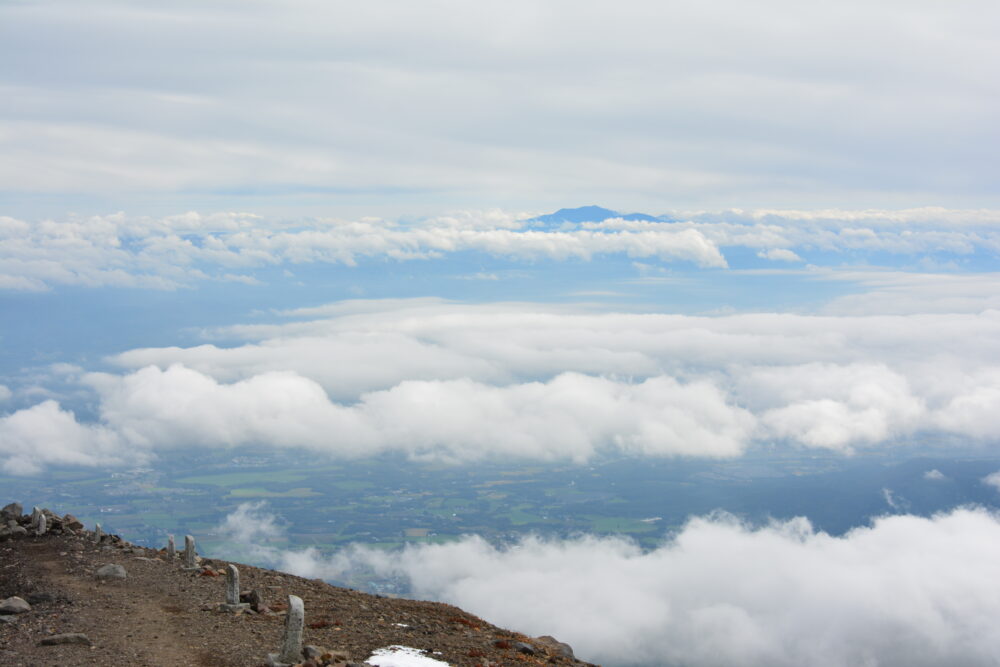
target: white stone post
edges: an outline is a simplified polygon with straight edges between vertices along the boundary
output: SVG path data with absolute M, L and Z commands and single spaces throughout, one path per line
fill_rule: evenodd
M 238 569 L 233 564 L 229 564 L 226 569 L 226 602 L 220 606 L 222 610 L 234 612 L 238 612 L 250 608 L 249 603 L 240 603 L 240 586 Z
M 47 519 L 43 513 L 39 513 L 38 518 L 36 532 L 36 536 L 41 536 L 45 534 L 47 530 Z
M 175 540 L 174 535 L 168 535 L 167 548 L 167 555 L 168 559 L 173 560 L 176 556 L 176 551 Z
M 195 539 L 190 535 L 186 535 L 185 538 L 184 563 L 184 569 L 198 569 L 197 558 L 195 547 Z
M 304 607 L 302 599 L 293 595 L 288 595 L 288 607 L 282 644 L 280 652 L 276 654 L 269 654 L 268 658 L 270 667 L 290 667 L 301 662 L 302 655 L 302 637 L 304 625 Z
M 103 536 L 102 528 L 100 523 L 95 523 L 94 538 L 95 543 L 100 543 Z

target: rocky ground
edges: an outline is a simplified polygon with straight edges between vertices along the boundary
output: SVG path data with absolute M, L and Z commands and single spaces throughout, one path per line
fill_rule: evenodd
M 234 613 L 217 609 L 225 599 L 225 561 L 201 560 L 198 570 L 185 571 L 179 556 L 169 560 L 165 552 L 138 547 L 106 534 L 100 541 L 71 518 L 47 513 L 47 533 L 37 536 L 30 514 L 13 519 L 8 509 L 6 517 L 0 518 L 0 650 L 0 665 L 135 665 L 168 666 L 191 665 L 229 667 L 262 665 L 281 645 L 289 593 L 303 599 L 305 610 L 304 643 L 325 648 L 328 664 L 364 663 L 374 650 L 394 645 L 413 647 L 438 660 L 458 666 L 555 664 L 560 665 L 587 665 L 574 659 L 569 648 L 549 638 L 529 638 L 491 625 L 455 607 L 444 604 L 378 597 L 290 575 L 238 564 L 241 589 L 256 608 Z M 125 579 L 99 579 L 96 572 L 110 563 L 125 567 Z M 14 597 L 24 600 L 31 610 L 14 613 L 21 603 L 12 600 L 6 614 L 2 602 Z M 305 665 L 327 664 L 319 657 L 311 663 L 302 658 Z M 54 639 L 71 643 L 47 644 Z M 247 596 L 255 590 L 259 600 Z M 13 523 L 27 531 L 13 530 Z

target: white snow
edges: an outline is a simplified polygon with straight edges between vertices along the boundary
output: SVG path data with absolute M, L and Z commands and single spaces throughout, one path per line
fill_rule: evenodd
M 377 667 L 448 667 L 448 663 L 425 656 L 421 650 L 404 646 L 396 645 L 378 649 L 366 660 L 366 664 L 373 665 Z

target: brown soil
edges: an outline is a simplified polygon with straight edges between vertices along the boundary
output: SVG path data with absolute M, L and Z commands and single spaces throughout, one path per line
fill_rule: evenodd
M 182 570 L 180 559 L 169 562 L 163 552 L 139 547 L 108 536 L 99 547 L 86 533 L 77 536 L 49 534 L 41 537 L 18 537 L 0 543 L 0 600 L 16 595 L 30 601 L 32 610 L 0 625 L 0 665 L 123 665 L 232 667 L 265 665 L 267 654 L 278 651 L 284 626 L 283 603 L 290 593 L 303 598 L 306 614 L 304 643 L 347 652 L 353 662 L 362 663 L 376 649 L 398 644 L 426 650 L 430 656 L 456 666 L 557 664 L 586 665 L 546 649 L 540 641 L 493 626 L 455 607 L 438 603 L 386 598 L 335 587 L 322 582 L 238 564 L 242 590 L 259 589 L 270 612 L 226 613 L 214 608 L 225 599 L 225 578 Z M 85 633 L 94 645 L 38 646 L 40 639 L 58 633 Z M 129 573 L 125 581 L 101 582 L 93 575 L 100 565 L 120 563 Z M 523 642 L 536 648 L 535 655 L 519 652 L 514 642 Z M 218 571 L 225 567 L 226 562 L 204 560 L 201 564 Z

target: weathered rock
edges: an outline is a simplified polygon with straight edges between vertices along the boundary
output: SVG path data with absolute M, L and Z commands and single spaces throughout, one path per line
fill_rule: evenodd
M 38 644 L 40 646 L 47 646 L 73 644 L 91 646 L 92 642 L 87 635 L 80 633 L 62 633 L 43 638 Z
M 0 614 L 7 615 L 19 614 L 29 612 L 31 608 L 27 601 L 17 596 L 13 596 L 0 602 Z
M 317 659 L 325 653 L 327 652 L 325 648 L 312 645 L 305 645 L 302 649 L 302 657 L 311 660 Z
M 10 536 L 20 536 L 27 535 L 28 531 L 25 527 L 18 525 L 10 528 Z
M 537 651 L 536 651 L 535 647 L 527 643 L 518 641 L 511 642 L 513 648 L 520 653 L 528 655 L 535 655 Z
M 570 659 L 576 659 L 572 649 L 568 644 L 561 642 L 550 636 L 546 636 L 537 637 L 535 641 L 546 649 L 549 653 L 553 655 Z
M 259 589 L 254 589 L 248 592 L 240 592 L 240 602 L 249 604 L 251 609 L 256 612 L 260 612 L 263 605 L 263 597 Z
M 126 579 L 127 573 L 124 567 L 118 564 L 107 564 L 100 567 L 95 573 L 95 575 L 98 579 L 103 580 Z
M 13 502 L 0 509 L 0 517 L 5 521 L 13 521 L 17 522 L 21 517 L 23 513 L 23 506 L 19 503 Z
M 75 532 L 84 529 L 84 524 L 72 514 L 66 514 L 62 520 L 63 527 L 71 529 Z

